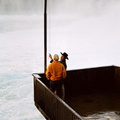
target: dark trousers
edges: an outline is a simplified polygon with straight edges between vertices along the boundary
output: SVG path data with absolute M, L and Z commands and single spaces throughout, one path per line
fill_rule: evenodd
M 58 80 L 54 81 L 50 80 L 50 90 L 54 92 L 55 93 L 56 91 L 56 94 L 60 97 L 62 97 L 62 88 L 63 80 Z

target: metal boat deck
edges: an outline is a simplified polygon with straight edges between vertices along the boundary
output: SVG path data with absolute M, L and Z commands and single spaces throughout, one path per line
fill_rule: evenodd
M 114 66 L 105 66 L 101 67 L 91 68 L 86 69 L 72 70 L 67 71 L 67 77 L 65 81 L 65 102 L 56 95 L 49 90 L 49 84 L 47 79 L 46 79 L 44 74 L 33 74 L 34 80 L 34 98 L 35 104 L 38 109 L 44 115 L 46 119 L 55 120 L 83 120 L 83 116 L 88 116 L 94 114 L 99 114 L 100 112 L 111 111 L 116 111 L 120 112 L 120 67 Z

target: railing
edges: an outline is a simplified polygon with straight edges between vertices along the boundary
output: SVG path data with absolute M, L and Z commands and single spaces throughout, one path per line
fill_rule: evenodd
M 48 85 L 49 85 L 48 81 L 44 76 L 44 74 L 33 74 L 34 80 L 34 97 L 35 105 L 44 116 L 46 119 L 53 120 L 80 120 L 84 119 L 80 116 L 82 112 L 81 107 L 80 110 L 80 114 L 79 111 L 76 112 L 74 107 L 71 108 L 69 105 L 71 105 L 70 100 L 68 104 L 67 100 L 68 99 L 72 97 L 72 98 L 81 94 L 94 93 L 96 94 L 100 92 L 103 93 L 107 92 L 112 93 L 120 93 L 120 67 L 114 66 L 106 66 L 104 67 L 91 68 L 87 69 L 73 70 L 67 71 L 67 77 L 65 81 L 65 93 L 66 99 L 65 97 L 65 102 L 52 92 L 50 90 Z
M 39 110 L 44 116 L 46 119 L 51 120 L 82 120 L 82 117 L 78 114 L 71 108 L 61 99 L 56 95 L 50 91 L 48 87 L 41 81 L 42 78 L 37 74 L 33 74 L 34 80 L 34 98 L 35 104 L 36 106 Z

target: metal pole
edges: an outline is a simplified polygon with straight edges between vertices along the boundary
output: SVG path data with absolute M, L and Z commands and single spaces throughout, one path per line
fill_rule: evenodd
M 44 72 L 46 72 L 47 64 L 47 0 L 45 0 L 44 7 Z

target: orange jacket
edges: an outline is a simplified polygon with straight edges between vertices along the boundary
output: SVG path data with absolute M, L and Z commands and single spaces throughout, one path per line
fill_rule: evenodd
M 66 71 L 64 65 L 62 64 L 58 61 L 53 61 L 48 67 L 46 73 L 47 80 L 48 79 L 53 81 L 60 80 L 66 78 Z

